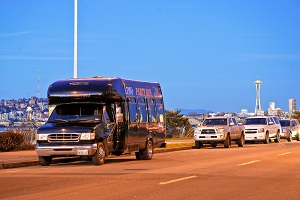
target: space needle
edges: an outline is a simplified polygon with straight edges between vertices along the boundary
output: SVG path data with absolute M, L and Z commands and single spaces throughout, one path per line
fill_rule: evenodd
M 260 95 L 260 85 L 263 83 L 259 80 L 257 80 L 253 83 L 256 85 L 256 101 L 255 112 L 256 114 L 258 110 L 261 110 Z

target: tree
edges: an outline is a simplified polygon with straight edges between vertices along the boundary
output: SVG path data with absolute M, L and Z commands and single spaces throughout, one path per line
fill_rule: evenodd
M 291 117 L 298 120 L 300 123 L 300 110 L 296 110 L 292 113 Z
M 184 117 L 184 115 L 179 113 L 182 111 L 170 111 L 166 110 L 165 112 L 166 118 L 167 136 L 168 137 L 180 137 L 181 135 L 185 135 L 184 136 L 188 133 L 191 128 L 188 118 Z

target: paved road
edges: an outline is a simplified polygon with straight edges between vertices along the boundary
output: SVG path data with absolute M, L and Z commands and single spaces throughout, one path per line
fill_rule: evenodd
M 30 150 L 26 151 L 20 151 L 4 152 L 0 152 L 0 170 L 3 169 L 32 166 L 39 165 L 38 161 L 38 157 L 36 151 L 34 150 Z M 186 149 L 190 149 L 194 143 L 194 139 L 168 139 L 167 141 L 166 139 L 167 147 L 168 148 L 158 148 L 154 149 L 155 154 L 164 152 L 168 151 L 172 151 Z M 78 160 L 80 159 L 75 157 L 71 158 L 65 158 L 59 157 L 61 158 L 54 158 L 53 161 L 54 163 L 58 163 L 72 161 Z M 171 147 L 168 146 L 171 145 Z
M 156 154 L 151 161 L 137 161 L 134 156 L 111 157 L 103 166 L 95 166 L 90 162 L 57 163 L 47 167 L 37 166 L 0 170 L 0 199 L 102 199 L 230 199 L 299 199 L 300 187 L 300 142 L 283 142 L 267 144 L 248 144 L 241 148 L 234 145 L 227 150 L 220 145 L 216 149 L 206 145 L 203 149 L 194 149 Z

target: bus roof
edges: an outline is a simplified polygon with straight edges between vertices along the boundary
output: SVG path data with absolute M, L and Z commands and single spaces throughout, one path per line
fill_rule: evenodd
M 143 96 L 162 97 L 162 93 L 161 91 L 160 84 L 155 82 L 148 82 L 140 81 L 118 78 L 109 78 L 95 77 L 93 78 L 81 78 L 60 80 L 53 83 L 49 86 L 47 94 L 50 105 L 51 103 L 51 99 L 64 98 L 88 98 L 93 97 L 98 98 L 125 99 L 130 96 Z

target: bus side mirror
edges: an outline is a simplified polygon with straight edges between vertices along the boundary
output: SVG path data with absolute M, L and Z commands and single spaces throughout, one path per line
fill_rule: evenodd
M 123 113 L 121 111 L 121 107 L 117 107 L 116 110 L 116 122 L 118 123 L 119 122 L 123 122 Z

